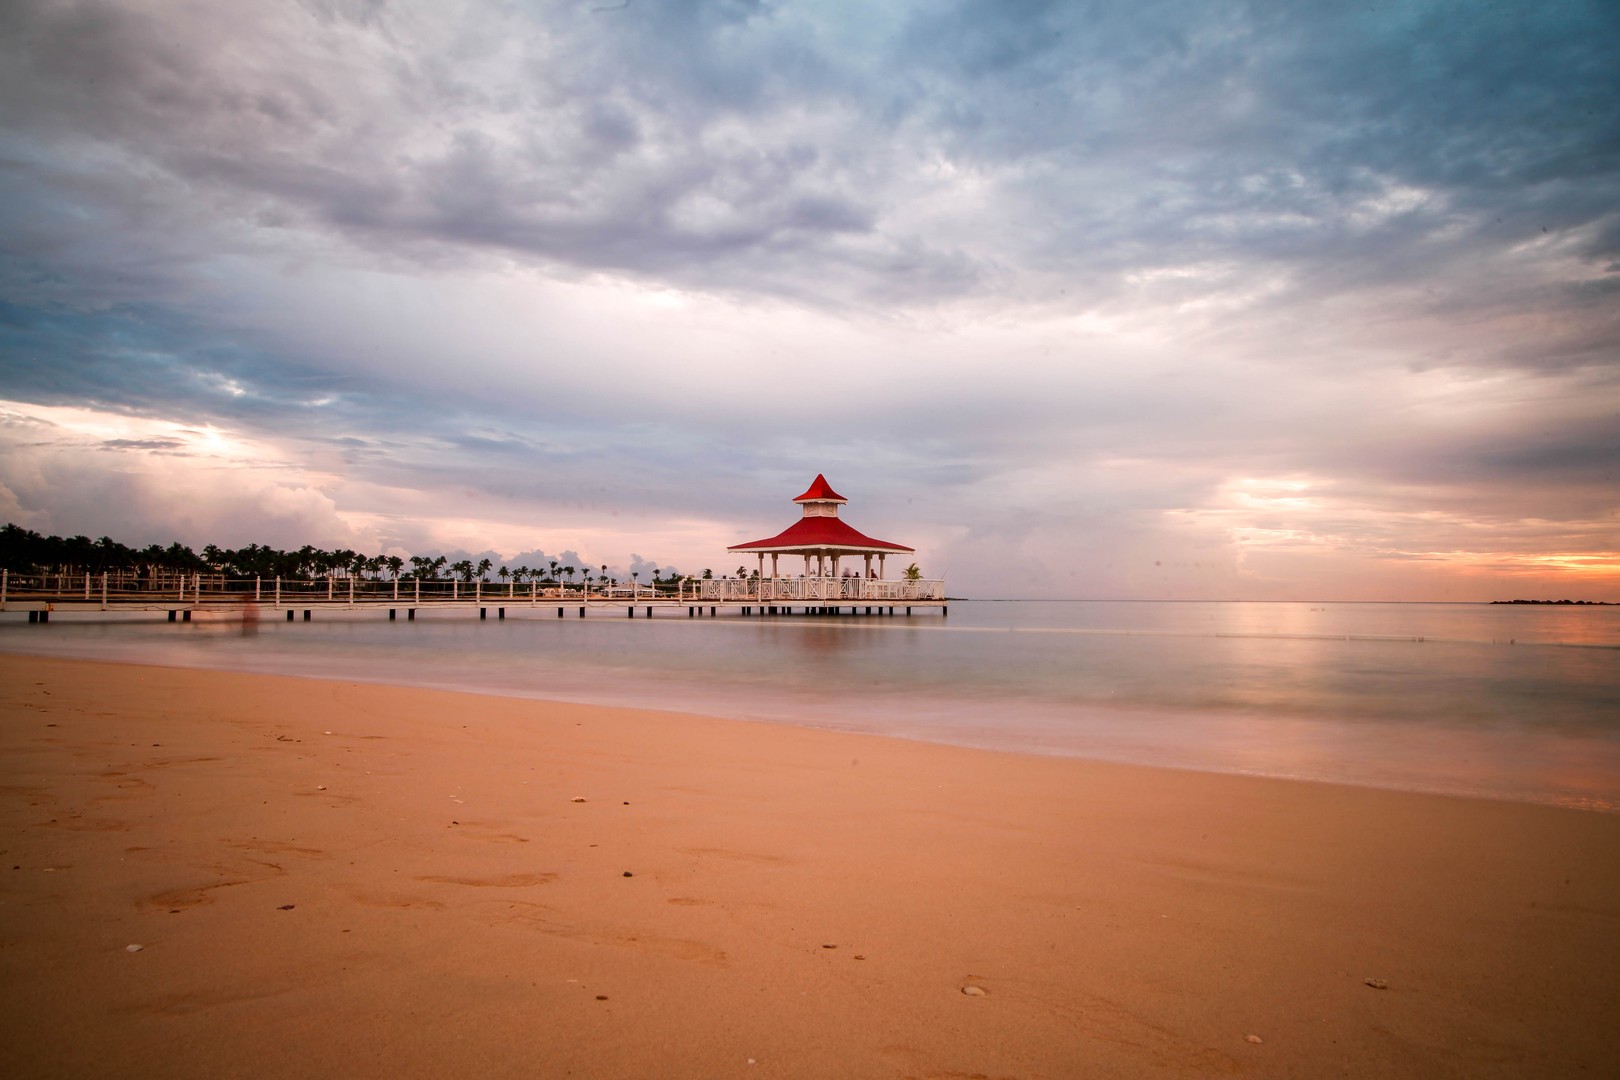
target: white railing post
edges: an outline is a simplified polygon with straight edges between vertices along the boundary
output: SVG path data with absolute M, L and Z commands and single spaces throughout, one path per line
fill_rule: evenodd
M 0 569 L 0 610 L 4 609 L 9 588 L 9 569 Z
M 480 578 L 475 583 L 475 603 L 481 603 L 481 595 L 482 579 Z
M 420 599 L 420 586 L 421 582 L 419 577 L 413 579 L 415 585 L 414 596 L 414 602 L 419 603 Z
M 351 575 L 348 580 L 349 588 L 348 607 L 352 609 L 355 602 L 355 579 Z
M 328 582 L 327 597 L 328 601 L 333 600 L 334 577 L 330 572 L 328 575 Z
M 108 576 L 106 572 L 103 572 L 101 582 L 101 610 L 107 610 L 108 602 Z
M 280 610 L 281 598 L 281 577 L 278 573 L 274 580 L 274 591 L 275 597 L 274 606 L 276 610 Z
M 254 597 L 255 603 L 259 603 L 261 599 L 262 579 L 260 575 L 255 575 L 255 588 Z
M 399 580 L 397 576 L 393 580 L 393 600 L 397 602 L 398 598 L 398 588 Z

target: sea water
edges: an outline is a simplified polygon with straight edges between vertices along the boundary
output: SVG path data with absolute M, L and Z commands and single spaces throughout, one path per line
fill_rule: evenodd
M 191 623 L 166 623 L 162 614 L 54 615 L 48 624 L 29 625 L 18 611 L 0 614 L 0 651 L 444 688 L 493 694 L 644 707 L 870 733 L 993 749 L 1541 802 L 1620 813 L 1620 607 L 1520 605 L 954 601 L 947 615 L 920 607 L 913 616 L 688 616 L 685 607 L 627 619 L 623 608 L 593 608 L 587 617 L 518 599 L 504 618 L 479 619 L 468 609 L 422 611 L 415 621 L 388 621 L 383 611 L 317 611 L 312 622 L 291 622 L 265 604 L 255 625 L 240 615 L 201 614 Z

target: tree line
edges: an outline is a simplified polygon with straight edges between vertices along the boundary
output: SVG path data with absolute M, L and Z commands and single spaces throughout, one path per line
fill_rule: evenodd
M 360 580 L 487 581 L 494 567 L 491 559 L 449 561 L 446 556 L 371 556 L 348 549 L 325 550 L 308 545 L 290 551 L 255 543 L 234 550 L 207 544 L 200 554 L 176 541 L 165 547 L 157 543 L 135 549 L 105 536 L 93 541 L 83 535 L 67 538 L 48 536 L 9 523 L 0 529 L 0 565 L 15 572 L 60 575 L 215 573 L 234 578 L 297 578 L 342 577 Z M 583 573 L 585 582 L 592 580 L 591 568 L 578 568 L 550 559 L 545 567 L 500 567 L 494 573 L 502 582 L 555 584 Z M 682 575 L 661 578 L 656 567 L 652 573 L 656 584 L 678 582 Z M 609 581 L 605 564 L 598 579 Z

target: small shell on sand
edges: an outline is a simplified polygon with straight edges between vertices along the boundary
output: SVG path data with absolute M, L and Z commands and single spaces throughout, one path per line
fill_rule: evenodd
M 1262 1044 L 1263 1040 L 1260 1036 L 1253 1034 L 1245 1035 L 1245 1041 L 1252 1044 Z
M 584 803 L 587 801 L 585 797 L 574 797 L 570 800 L 575 803 Z
M 126 947 L 126 951 L 132 953 L 137 953 L 143 950 L 143 946 L 139 944 L 131 944 Z
M 1363 980 L 1365 985 L 1375 989 L 1383 990 L 1388 988 L 1388 982 L 1382 979 L 1369 977 Z
M 986 996 L 986 991 L 981 987 L 974 985 L 963 986 L 961 991 L 964 995 L 971 996 Z

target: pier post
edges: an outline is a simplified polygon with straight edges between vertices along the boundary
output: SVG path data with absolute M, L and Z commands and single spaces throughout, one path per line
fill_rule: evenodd
M 307 622 L 311 621 L 311 614 L 312 614 L 310 609 L 303 609 L 303 621 Z
M 479 617 L 481 621 L 487 619 L 487 610 L 480 605 L 479 609 Z
M 295 615 L 294 611 L 289 608 L 286 613 L 286 621 L 294 621 Z M 173 612 L 170 612 L 171 617 L 169 621 L 173 621 Z
M 177 621 L 177 612 L 173 609 L 169 609 L 167 616 L 167 621 L 173 623 Z M 34 613 L 30 611 L 30 622 L 34 621 Z
M 688 606 L 688 615 L 689 619 L 694 617 L 694 609 L 692 606 Z
M 390 608 L 388 614 L 389 621 L 397 621 L 397 610 L 393 608 Z
M 633 619 L 635 609 L 633 604 L 628 606 L 627 607 L 627 616 Z
M 652 618 L 654 608 L 649 604 L 646 609 L 646 616 L 648 619 Z
M 182 613 L 182 621 L 188 623 L 191 621 L 192 613 L 189 608 Z
M 711 605 L 710 607 L 709 614 L 712 617 L 714 617 L 716 613 L 716 607 Z
M 31 609 L 28 613 L 28 622 L 31 624 L 37 624 L 39 620 L 39 612 Z
M 578 617 L 582 619 L 585 617 L 586 610 L 585 606 L 581 605 L 578 610 Z
M 505 607 L 500 607 L 497 609 L 498 613 L 498 620 L 504 620 L 505 616 Z
M 560 619 L 564 617 L 564 607 L 559 606 L 557 610 L 557 617 Z
M 407 621 L 414 621 L 417 613 L 417 609 L 413 607 L 408 610 L 407 617 Z

